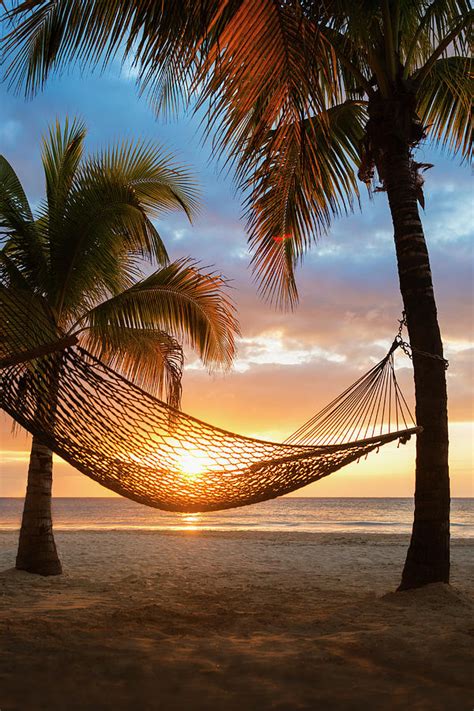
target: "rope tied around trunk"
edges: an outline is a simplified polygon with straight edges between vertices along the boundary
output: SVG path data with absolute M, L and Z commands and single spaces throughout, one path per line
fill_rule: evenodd
M 407 327 L 406 312 L 402 311 L 402 320 L 399 320 L 399 330 L 395 340 L 406 355 L 413 361 L 413 352 L 421 356 L 442 361 L 446 371 L 449 367 L 449 361 L 442 356 L 418 349 L 414 347 L 408 342 L 403 339 L 402 332 L 404 327 Z

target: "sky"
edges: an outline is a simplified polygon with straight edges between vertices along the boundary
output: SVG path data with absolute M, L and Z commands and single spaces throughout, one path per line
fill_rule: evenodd
M 183 410 L 228 430 L 265 439 L 282 440 L 384 356 L 394 337 L 402 309 L 390 217 L 385 193 L 369 199 L 361 185 L 361 210 L 335 221 L 329 233 L 309 252 L 297 276 L 301 303 L 293 313 L 279 311 L 260 299 L 250 271 L 241 201 L 233 186 L 232 175 L 223 172 L 208 145 L 202 143 L 198 119 L 184 115 L 169 123 L 156 118 L 144 99 L 138 97 L 133 72 L 116 65 L 102 74 L 81 74 L 77 71 L 51 81 L 42 94 L 27 102 L 0 84 L 0 151 L 17 170 L 33 206 L 40 202 L 44 189 L 40 158 L 40 139 L 51 122 L 66 116 L 83 118 L 88 128 L 86 148 L 90 151 L 124 138 L 147 138 L 166 146 L 195 173 L 202 190 L 202 208 L 192 226 L 179 212 L 166 215 L 156 223 L 172 258 L 191 256 L 206 266 L 212 265 L 231 280 L 232 294 L 238 309 L 242 335 L 232 372 L 209 374 L 189 352 L 183 384 Z M 427 144 L 419 148 L 419 161 L 435 164 L 426 175 L 424 219 L 446 356 L 449 360 L 448 381 L 450 427 L 450 459 L 453 496 L 472 496 L 474 414 L 473 321 L 473 196 L 470 169 Z M 389 443 L 376 454 L 296 493 L 301 496 L 412 496 L 414 489 L 414 440 L 404 446 Z M 30 439 L 23 433 L 11 434 L 11 419 L 0 413 L 0 496 L 24 496 Z M 111 493 L 59 460 L 55 460 L 54 496 L 107 496 Z M 410 361 L 401 353 L 396 358 L 397 374 L 408 401 L 414 400 Z

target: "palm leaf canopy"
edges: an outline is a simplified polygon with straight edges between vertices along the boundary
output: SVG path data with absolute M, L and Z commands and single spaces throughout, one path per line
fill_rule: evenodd
M 115 56 L 132 59 L 138 69 L 140 89 L 147 93 L 156 107 L 174 109 L 194 96 L 197 107 L 205 107 L 206 132 L 211 133 L 217 153 L 224 150 L 230 161 L 235 163 L 238 183 L 245 190 L 250 243 L 255 273 L 265 295 L 291 306 L 297 299 L 293 268 L 315 238 L 327 229 L 334 215 L 351 208 L 357 197 L 357 172 L 361 159 L 359 150 L 367 120 L 365 105 L 377 94 L 388 97 L 402 82 L 415 96 L 415 112 L 433 140 L 470 159 L 472 128 L 470 113 L 472 70 L 467 39 L 472 13 L 468 0 L 332 0 L 322 3 L 311 0 L 184 0 L 178 4 L 146 1 L 102 3 L 73 0 L 25 0 L 11 14 L 17 24 L 5 41 L 10 80 L 30 92 L 42 86 L 50 70 L 62 71 L 73 58 L 84 65 L 105 64 Z
M 85 128 L 80 122 L 53 126 L 43 146 L 46 198 L 34 216 L 18 177 L 5 157 L 0 157 L 0 278 L 2 306 L 12 314 L 12 303 L 18 303 L 17 315 L 6 322 L 2 350 L 7 352 L 9 343 L 21 337 L 21 349 L 26 350 L 46 337 L 51 340 L 65 334 L 76 333 L 81 343 L 129 377 L 160 394 L 164 392 L 175 406 L 179 401 L 183 356 L 181 343 L 187 343 L 196 350 L 208 367 L 230 365 L 234 354 L 234 338 L 238 330 L 234 307 L 226 292 L 225 280 L 215 274 L 200 270 L 189 259 L 170 263 L 165 247 L 152 219 L 166 210 L 180 209 L 191 218 L 197 209 L 198 192 L 188 171 L 159 147 L 141 142 L 117 145 L 89 157 L 83 155 Z M 143 271 L 147 261 L 160 267 L 145 279 Z

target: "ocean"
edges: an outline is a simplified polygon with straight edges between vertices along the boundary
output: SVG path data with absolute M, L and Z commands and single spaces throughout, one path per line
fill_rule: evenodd
M 285 497 L 249 506 L 224 511 L 198 514 L 186 514 L 170 513 L 147 507 L 122 498 L 53 498 L 53 517 L 55 530 L 227 530 L 315 532 L 401 533 L 406 534 L 410 533 L 413 514 L 413 501 L 409 498 L 310 498 Z M 474 498 L 458 498 L 452 500 L 451 533 L 454 538 L 474 538 Z M 19 528 L 23 501 L 18 498 L 0 498 L 0 530 L 15 530 Z

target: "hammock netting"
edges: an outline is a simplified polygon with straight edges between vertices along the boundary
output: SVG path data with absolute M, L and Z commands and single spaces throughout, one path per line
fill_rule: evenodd
M 207 511 L 237 507 L 281 496 L 320 479 L 391 441 L 404 441 L 418 431 L 396 380 L 393 355 L 398 344 L 396 340 L 387 356 L 282 444 L 238 435 L 208 424 L 171 407 L 128 381 L 77 345 L 43 355 L 21 354 L 17 348 L 13 358 L 11 349 L 2 348 L 0 405 L 12 418 L 73 467 L 109 489 L 137 502 L 165 510 L 187 512 Z

